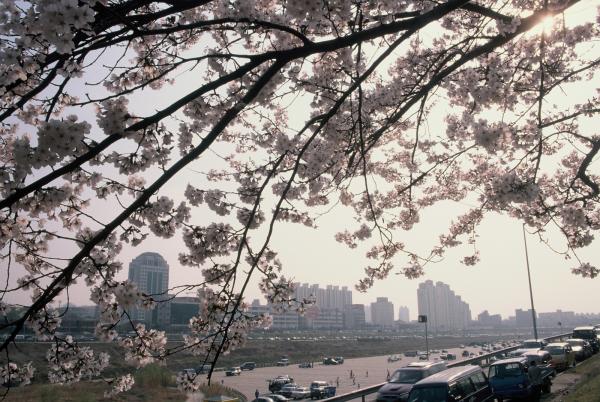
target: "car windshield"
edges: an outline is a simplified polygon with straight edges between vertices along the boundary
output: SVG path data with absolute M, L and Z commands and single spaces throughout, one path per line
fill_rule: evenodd
M 404 383 L 413 384 L 422 379 L 423 377 L 423 372 L 419 370 L 401 370 L 403 369 L 395 371 L 390 379 L 389 383 Z
M 590 329 L 591 330 L 577 330 L 573 331 L 573 337 L 576 338 L 587 339 L 591 339 L 596 337 L 594 330 Z
M 408 402 L 446 402 L 446 397 L 447 395 L 446 391 L 446 387 L 441 387 L 437 386 L 439 387 L 434 387 L 414 389 L 411 391 Z
M 564 348 L 560 346 L 550 346 L 545 349 L 545 350 L 549 352 L 552 355 L 559 355 L 564 354 Z
M 508 363 L 506 364 L 494 365 L 490 367 L 489 376 L 491 378 L 499 378 L 516 377 L 521 375 L 522 371 L 521 367 L 519 363 Z

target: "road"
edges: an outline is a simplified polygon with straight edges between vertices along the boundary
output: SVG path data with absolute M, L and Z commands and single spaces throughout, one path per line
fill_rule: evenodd
M 256 388 L 262 394 L 268 393 L 268 380 L 280 375 L 288 375 L 293 378 L 295 383 L 308 387 L 313 380 L 326 381 L 335 386 L 339 378 L 339 385 L 337 389 L 337 395 L 385 382 L 389 369 L 390 375 L 396 369 L 406 365 L 410 362 L 419 360 L 416 358 L 406 357 L 399 353 L 390 352 L 402 357 L 400 361 L 388 363 L 387 359 L 389 355 L 360 358 L 346 359 L 343 365 L 324 365 L 316 361 L 313 368 L 299 368 L 296 364 L 284 367 L 273 367 L 257 368 L 251 371 L 243 371 L 240 376 L 226 377 L 223 371 L 214 373 L 213 380 L 236 389 L 245 394 L 249 400 L 253 399 Z M 465 349 L 476 354 L 482 349 L 475 347 L 469 347 L 463 349 L 458 348 L 448 349 L 448 352 L 457 355 L 457 361 L 464 359 L 460 356 Z M 431 354 L 430 360 L 439 360 L 439 354 Z M 354 382 L 350 377 L 351 369 L 355 378 Z

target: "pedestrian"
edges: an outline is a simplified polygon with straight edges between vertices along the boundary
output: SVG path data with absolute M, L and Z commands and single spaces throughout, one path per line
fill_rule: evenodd
M 366 372 L 366 376 L 368 379 L 368 369 Z
M 339 387 L 340 380 L 338 375 L 338 377 L 336 379 L 336 387 Z
M 260 394 L 259 390 L 257 389 L 256 388 L 255 395 L 255 397 L 257 400 Z
M 356 381 L 354 377 L 352 377 L 353 383 L 354 386 L 356 383 Z
M 536 360 L 532 361 L 528 370 L 528 376 L 532 385 L 533 393 L 533 401 L 539 401 L 541 392 L 541 387 L 542 371 L 537 365 Z
M 358 383 L 357 386 L 358 389 L 360 389 L 360 383 Z
M 386 380 L 389 381 L 390 377 L 390 373 L 389 369 L 387 369 L 387 373 Z
M 353 372 L 354 371 L 350 370 L 350 378 L 353 378 Z

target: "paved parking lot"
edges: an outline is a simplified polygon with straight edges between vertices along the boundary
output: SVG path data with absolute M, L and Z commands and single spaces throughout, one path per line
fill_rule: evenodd
M 216 372 L 212 380 L 234 388 L 245 394 L 249 399 L 253 399 L 256 388 L 262 394 L 269 393 L 267 380 L 271 379 L 279 375 L 288 375 L 293 378 L 295 383 L 304 386 L 309 386 L 311 382 L 317 380 L 326 381 L 335 386 L 339 380 L 337 395 L 385 382 L 389 369 L 390 375 L 396 369 L 419 359 L 406 357 L 399 353 L 393 351 L 389 353 L 403 357 L 399 362 L 388 363 L 387 359 L 389 355 L 363 358 L 346 359 L 343 365 L 323 365 L 319 362 L 315 362 L 313 368 L 299 368 L 297 364 L 284 367 L 273 367 L 257 368 L 252 371 L 243 371 L 240 376 L 225 377 L 224 372 Z M 447 351 L 457 356 L 457 361 L 462 360 L 461 353 L 466 349 L 454 348 Z M 480 349 L 467 347 L 466 350 L 477 354 Z M 430 359 L 439 359 L 439 354 L 431 354 Z M 351 369 L 355 379 L 350 378 Z

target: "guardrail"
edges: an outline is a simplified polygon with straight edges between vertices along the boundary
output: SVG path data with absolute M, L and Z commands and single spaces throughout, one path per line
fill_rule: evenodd
M 325 399 L 323 402 L 344 402 L 354 400 L 360 398 L 362 402 L 366 402 L 366 396 L 377 392 L 387 382 L 383 382 L 369 387 L 359 389 L 359 390 Z M 455 367 L 464 365 L 475 364 L 480 365 L 481 362 L 486 362 L 483 364 L 489 364 L 490 358 L 518 349 L 521 346 L 513 346 L 482 355 L 448 364 L 447 367 Z M 549 343 L 566 337 L 570 337 L 572 333 L 567 333 L 556 335 L 549 337 L 541 338 Z

